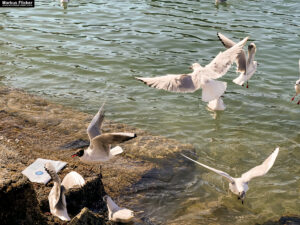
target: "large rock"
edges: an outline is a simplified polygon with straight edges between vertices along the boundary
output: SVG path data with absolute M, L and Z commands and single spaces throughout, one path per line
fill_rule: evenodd
M 143 130 L 104 119 L 102 132 L 136 132 L 138 137 L 120 145 L 125 152 L 108 162 L 93 166 L 83 164 L 79 159 L 70 157 L 77 149 L 85 146 L 89 143 L 86 130 L 93 116 L 58 104 L 52 103 L 39 97 L 31 95 L 23 91 L 0 86 L 0 142 L 12 150 L 10 154 L 18 155 L 8 160 L 8 164 L 2 165 L 3 170 L 13 166 L 14 170 L 11 176 L 20 176 L 22 170 L 39 158 L 65 161 L 68 165 L 58 174 L 61 179 L 72 170 L 81 174 L 87 182 L 86 186 L 80 189 L 74 189 L 66 195 L 69 213 L 71 217 L 75 216 L 84 206 L 96 212 L 104 212 L 106 208 L 102 199 L 103 195 L 107 193 L 113 198 L 124 196 L 128 193 L 139 196 L 132 199 L 137 199 L 141 197 L 136 191 L 146 190 L 166 185 L 176 171 L 176 163 L 165 163 L 165 158 L 176 158 L 176 154 L 186 149 L 194 149 L 191 145 L 180 144 L 175 140 L 171 140 L 164 137 L 155 136 Z M 48 224 L 61 224 L 65 223 L 49 214 L 48 196 L 53 184 L 52 180 L 48 185 L 34 183 L 29 185 L 33 186 L 41 211 L 41 219 L 44 214 Z M 26 211 L 28 225 L 34 220 L 39 221 L 35 214 L 40 210 L 32 211 L 38 202 L 27 194 L 26 201 L 32 201 L 33 208 L 22 202 L 15 202 L 19 207 Z M 145 211 L 142 207 L 136 208 L 128 207 L 134 210 Z M 121 202 L 123 207 L 128 206 L 128 202 Z M 0 223 L 6 214 L 3 213 L 0 217 Z M 9 178 L 4 178 L 4 182 L 8 182 Z M 5 198 L 0 196 L 0 203 Z M 99 178 L 100 173 L 104 178 Z
M 102 225 L 106 224 L 106 222 L 104 218 L 104 216 L 98 214 L 93 212 L 87 208 L 83 208 L 80 213 L 73 218 L 70 222 L 69 225 Z
M 1 225 L 22 224 L 47 224 L 45 219 L 42 215 L 39 207 L 37 199 L 36 194 L 32 185 L 21 173 L 16 173 L 18 164 L 13 162 L 18 161 L 18 154 L 10 149 L 9 149 L 2 144 L 0 144 L 0 162 L 1 164 L 0 173 L 0 221 Z M 6 141 L 2 136 L 2 141 Z

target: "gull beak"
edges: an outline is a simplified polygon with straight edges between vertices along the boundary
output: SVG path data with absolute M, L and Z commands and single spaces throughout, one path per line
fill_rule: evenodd
M 242 204 L 244 204 L 245 194 L 244 190 L 238 197 L 238 200 L 241 200 Z

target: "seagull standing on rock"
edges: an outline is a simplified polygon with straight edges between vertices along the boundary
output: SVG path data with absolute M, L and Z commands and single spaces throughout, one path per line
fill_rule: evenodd
M 71 172 L 67 174 L 64 178 L 62 182 L 57 174 L 55 169 L 53 165 L 49 162 L 47 163 L 46 163 L 44 167 L 47 172 L 53 180 L 54 184 L 52 188 L 48 197 L 50 209 L 50 212 L 55 216 L 59 217 L 61 220 L 68 221 L 70 220 L 70 218 L 67 211 L 67 207 L 65 195 L 65 192 L 71 188 L 72 188 L 76 186 L 80 186 L 80 187 L 85 185 L 85 181 L 81 175 L 74 171 Z
M 300 95 L 300 80 L 299 78 L 296 82 L 295 86 L 294 86 L 296 93 L 292 98 L 291 100 L 292 102 L 299 93 Z M 299 73 L 300 71 L 300 58 L 299 60 Z M 300 100 L 296 103 L 299 104 L 300 104 Z
M 240 72 L 240 74 L 237 78 L 233 80 L 233 82 L 239 85 L 243 86 L 246 81 L 247 83 L 247 89 L 248 87 L 248 81 L 254 74 L 257 68 L 257 61 L 254 61 L 254 57 L 256 52 L 256 45 L 252 42 L 248 47 L 248 57 L 246 57 L 246 53 L 243 49 L 238 56 L 236 61 L 237 67 L 237 72 Z M 217 35 L 219 39 L 223 44 L 226 48 L 230 48 L 236 44 L 236 43 L 232 41 L 221 33 L 217 33 Z
M 273 165 L 279 152 L 279 147 L 277 147 L 273 152 L 262 164 L 251 169 L 240 177 L 238 178 L 234 178 L 225 172 L 218 170 L 203 164 L 194 160 L 183 154 L 180 154 L 184 157 L 208 169 L 226 178 L 229 182 L 229 188 L 234 194 L 238 195 L 238 199 L 242 201 L 242 205 L 243 204 L 245 196 L 246 193 L 249 188 L 248 185 L 249 181 L 253 178 L 265 175 L 271 168 Z
M 104 117 L 104 109 L 103 111 L 104 103 L 92 120 L 87 129 L 87 133 L 89 137 L 90 143 L 89 147 L 85 150 L 81 149 L 71 156 L 74 157 L 78 156 L 82 162 L 89 164 L 96 164 L 102 162 L 108 161 L 115 156 L 123 152 L 123 150 L 119 145 L 111 149 L 111 144 L 116 144 L 125 142 L 138 136 L 134 133 L 113 133 L 101 134 L 100 130 Z
M 176 74 L 178 75 L 171 74 L 164 76 L 149 78 L 136 77 L 136 79 L 142 81 L 147 85 L 154 88 L 161 89 L 172 92 L 179 92 L 183 93 L 190 92 L 194 92 L 202 87 L 202 101 L 207 102 L 217 99 L 224 93 L 227 87 L 227 83 L 215 80 L 225 75 L 239 54 L 243 51 L 243 47 L 249 38 L 247 37 L 235 45 L 223 52 L 220 52 L 209 64 L 204 67 L 197 63 L 194 63 L 192 66 L 193 72 L 188 74 Z

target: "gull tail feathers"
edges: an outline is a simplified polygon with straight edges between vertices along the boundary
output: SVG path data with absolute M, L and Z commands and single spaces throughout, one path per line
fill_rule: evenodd
M 225 91 L 227 87 L 227 83 L 225 82 L 218 81 L 214 80 L 209 80 L 203 85 L 202 90 L 202 100 L 205 102 L 209 102 L 215 99 L 217 99 L 221 97 Z
M 244 73 L 241 73 L 238 77 L 233 80 L 233 82 L 237 84 L 242 86 L 245 82 L 246 80 L 247 82 L 247 77 L 248 76 L 244 75 Z
M 111 155 L 115 156 L 116 155 L 123 153 L 123 149 L 119 146 L 117 146 L 113 148 L 110 150 Z

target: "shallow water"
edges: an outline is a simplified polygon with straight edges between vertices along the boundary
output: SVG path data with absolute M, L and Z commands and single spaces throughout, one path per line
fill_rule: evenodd
M 42 0 L 35 3 L 37 7 L 24 9 L 2 8 L 0 14 L 0 82 L 44 96 L 61 103 L 92 113 L 96 111 L 103 101 L 107 101 L 106 114 L 109 119 L 139 127 L 160 135 L 175 138 L 181 142 L 194 144 L 197 150 L 196 158 L 200 161 L 237 176 L 260 163 L 279 145 L 281 149 L 274 166 L 264 178 L 252 180 L 244 206 L 234 196 L 228 193 L 228 184 L 224 179 L 202 168 L 190 166 L 188 170 L 175 176 L 166 189 L 149 192 L 143 203 L 148 207 L 147 215 L 162 223 L 185 224 L 246 224 L 263 223 L 271 219 L 276 219 L 285 214 L 300 214 L 300 141 L 299 106 L 290 100 L 294 93 L 293 85 L 299 76 L 298 61 L 300 54 L 300 4 L 299 0 L 245 1 L 229 0 L 227 5 L 214 6 L 213 0 L 193 1 L 109 1 L 71 1 L 66 10 L 62 9 L 58 1 L 48 1 Z M 223 79 L 229 84 L 224 99 L 227 109 L 221 113 L 215 114 L 208 111 L 205 103 L 201 101 L 201 91 L 187 94 L 176 94 L 150 88 L 135 80 L 134 76 L 156 76 L 171 73 L 188 73 L 190 64 L 196 61 L 205 66 L 219 51 L 225 50 L 215 34 L 219 31 L 236 41 L 250 35 L 249 43 L 254 41 L 258 49 L 256 59 L 259 63 L 258 70 L 250 82 L 248 89 L 235 85 L 231 80 L 237 76 L 234 65 Z

